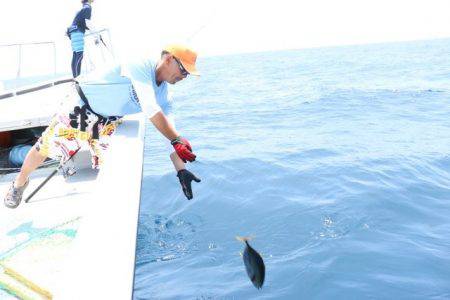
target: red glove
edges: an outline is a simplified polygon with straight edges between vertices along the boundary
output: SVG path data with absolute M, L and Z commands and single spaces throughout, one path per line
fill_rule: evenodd
M 195 161 L 196 155 L 192 152 L 192 148 L 188 140 L 180 136 L 170 142 L 173 146 L 178 156 L 186 163 L 187 161 L 191 162 Z

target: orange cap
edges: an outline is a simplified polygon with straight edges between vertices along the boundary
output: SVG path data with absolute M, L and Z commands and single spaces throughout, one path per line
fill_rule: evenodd
M 178 59 L 186 70 L 192 75 L 196 75 L 198 76 L 200 75 L 196 68 L 195 63 L 196 63 L 197 53 L 195 52 L 191 49 L 187 47 L 180 45 L 172 44 L 174 45 L 169 45 L 164 48 L 163 50 L 168 52 Z

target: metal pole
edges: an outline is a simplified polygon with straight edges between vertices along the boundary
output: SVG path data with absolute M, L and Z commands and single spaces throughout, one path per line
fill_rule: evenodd
M 107 33 L 110 46 L 110 51 L 113 57 L 114 60 L 115 58 L 114 48 L 112 44 L 111 34 L 109 30 L 107 30 Z
M 28 203 L 31 198 L 50 180 L 64 165 L 66 163 L 74 157 L 78 152 L 81 148 L 80 146 L 66 161 L 60 163 L 58 167 L 39 185 L 25 200 L 25 203 Z
M 56 77 L 57 70 L 56 63 L 57 65 L 56 52 L 56 46 L 55 42 L 51 43 L 53 44 L 54 56 L 54 74 Z
M 19 44 L 19 52 L 18 65 L 17 78 L 19 78 L 20 77 L 21 69 L 22 48 L 22 44 Z

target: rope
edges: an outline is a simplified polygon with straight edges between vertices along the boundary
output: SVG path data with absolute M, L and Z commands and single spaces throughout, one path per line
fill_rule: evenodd
M 0 282 L 0 289 L 2 289 L 6 291 L 7 293 L 19 298 L 19 299 L 26 300 L 33 300 L 18 289 L 15 287 L 9 284 Z
M 40 287 L 36 284 L 26 278 L 10 268 L 5 266 L 5 265 L 0 264 L 0 266 L 4 269 L 4 273 L 27 287 L 33 291 L 44 297 L 46 299 L 52 299 L 53 295 L 48 291 Z M 17 292 L 13 290 L 15 293 Z

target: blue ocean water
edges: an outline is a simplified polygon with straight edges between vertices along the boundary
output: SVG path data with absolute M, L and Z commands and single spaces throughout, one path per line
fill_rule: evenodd
M 138 233 L 134 299 L 450 299 L 450 39 L 439 40 L 257 53 L 199 59 L 200 78 L 191 78 L 173 87 L 177 129 L 191 141 L 199 161 L 188 165 L 189 169 L 201 178 L 203 182 L 194 185 L 194 200 L 188 201 L 184 198 L 169 159 L 165 140 L 149 125 L 147 132 L 143 186 Z M 263 255 L 266 266 L 266 281 L 262 290 L 256 290 L 247 277 L 241 256 L 244 245 L 235 239 L 236 235 L 254 237 L 250 244 Z

